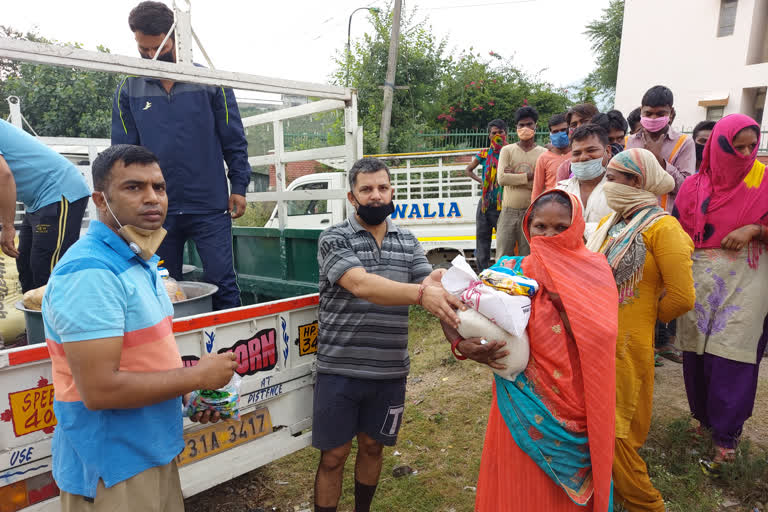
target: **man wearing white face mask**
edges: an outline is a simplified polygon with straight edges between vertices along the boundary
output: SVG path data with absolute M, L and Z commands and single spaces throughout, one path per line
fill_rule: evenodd
M 589 237 L 595 230 L 600 220 L 614 211 L 607 204 L 603 189 L 605 183 L 606 166 L 611 157 L 609 140 L 607 132 L 600 126 L 595 124 L 586 124 L 576 129 L 571 136 L 572 149 L 571 156 L 571 170 L 575 176 L 558 183 L 557 188 L 568 192 L 576 196 L 581 202 L 586 225 L 585 232 L 585 239 Z

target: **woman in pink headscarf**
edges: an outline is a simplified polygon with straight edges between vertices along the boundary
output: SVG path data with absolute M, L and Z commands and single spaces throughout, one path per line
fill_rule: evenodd
M 697 294 L 695 309 L 678 320 L 678 344 L 684 352 L 684 377 L 691 413 L 701 424 L 700 432 L 709 430 L 715 445 L 714 458 L 700 461 L 707 474 L 718 475 L 723 463 L 732 461 L 744 422 L 751 416 L 755 398 L 759 366 L 768 338 L 768 298 L 764 292 L 768 277 L 768 258 L 762 256 L 768 241 L 768 179 L 765 175 L 766 166 L 756 159 L 761 128 L 754 120 L 742 114 L 734 114 L 721 119 L 715 126 L 704 150 L 700 172 L 685 181 L 678 194 L 674 213 L 694 242 L 693 271 Z

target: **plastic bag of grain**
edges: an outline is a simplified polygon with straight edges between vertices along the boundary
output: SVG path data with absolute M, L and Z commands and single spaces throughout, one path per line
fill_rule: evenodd
M 524 334 L 530 316 L 531 300 L 527 295 L 511 295 L 482 282 L 462 256 L 457 256 L 452 262 L 452 266 L 444 274 L 441 281 L 444 288 L 449 292 L 457 296 L 464 304 L 477 311 L 507 332 L 518 337 Z
M 0 342 L 7 344 L 11 344 L 21 335 L 25 332 L 25 323 L 23 311 L 16 309 L 15 304 L 22 300 L 21 286 L 18 277 L 18 273 L 15 259 L 0 251 Z M 18 248 L 18 237 L 15 244 Z
M 493 369 L 494 373 L 507 380 L 514 381 L 517 377 L 527 366 L 530 354 L 529 340 L 524 330 L 521 336 L 516 336 L 505 331 L 475 310 L 470 308 L 458 312 L 460 323 L 458 331 L 463 338 L 482 338 L 488 340 L 507 342 L 503 350 L 509 351 L 507 355 L 495 361 L 506 367 L 503 369 Z

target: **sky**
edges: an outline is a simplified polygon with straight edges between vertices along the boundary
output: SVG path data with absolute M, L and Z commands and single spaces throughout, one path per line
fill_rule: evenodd
M 193 27 L 217 69 L 242 72 L 278 78 L 327 83 L 334 68 L 333 56 L 346 45 L 348 16 L 357 7 L 387 7 L 387 0 L 192 0 L 191 17 Z M 514 62 L 527 72 L 537 74 L 557 86 L 567 87 L 582 80 L 594 68 L 594 57 L 583 31 L 586 24 L 599 17 L 610 0 L 403 0 L 406 15 L 416 9 L 417 19 L 425 19 L 435 35 L 448 38 L 448 47 L 459 51 L 470 47 L 486 56 L 490 50 L 507 57 L 514 56 Z M 139 56 L 126 17 L 138 0 L 26 0 L 18 2 L 3 2 L 2 23 L 23 31 L 36 27 L 41 36 L 67 42 L 80 42 L 89 50 L 101 44 L 118 54 Z M 358 38 L 372 28 L 364 11 L 359 11 L 352 20 L 352 39 Z M 204 62 L 202 55 L 196 51 L 195 61 Z M 259 93 L 246 93 L 260 97 L 270 97 Z

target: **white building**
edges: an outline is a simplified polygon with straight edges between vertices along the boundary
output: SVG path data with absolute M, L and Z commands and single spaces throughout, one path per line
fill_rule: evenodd
M 626 115 L 640 104 L 644 92 L 653 85 L 662 84 L 674 92 L 674 106 L 677 114 L 674 124 L 675 128 L 690 130 L 698 122 L 706 119 L 717 120 L 727 114 L 740 112 L 751 116 L 763 126 L 768 126 L 766 91 L 768 84 L 768 0 L 626 0 L 616 94 L 616 107 Z

